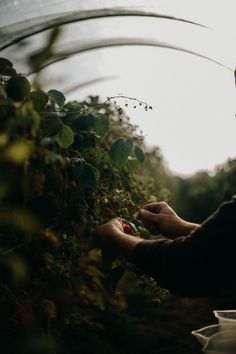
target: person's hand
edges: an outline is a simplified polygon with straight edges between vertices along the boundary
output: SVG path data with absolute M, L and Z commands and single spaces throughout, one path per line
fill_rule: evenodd
M 188 235 L 191 231 L 195 230 L 199 225 L 188 222 L 180 218 L 168 204 L 164 202 L 158 202 L 154 203 L 147 204 L 138 212 L 138 218 L 142 220 L 144 224 L 151 232 L 156 233 L 160 233 L 170 238 L 175 237 Z
M 112 219 L 106 223 L 97 227 L 94 233 L 94 237 L 98 242 L 99 246 L 102 248 L 103 252 L 108 252 L 113 256 L 115 256 L 116 252 L 116 251 L 113 246 L 115 242 L 116 239 L 120 237 L 121 233 L 123 233 L 123 227 L 122 220 L 119 218 L 116 218 Z
M 123 227 L 124 223 L 121 218 L 115 218 L 102 225 L 98 227 L 93 234 L 94 238 L 99 244 L 102 249 L 103 254 L 109 255 L 110 258 L 116 258 L 114 257 L 124 256 L 128 258 L 132 256 L 133 249 L 137 243 L 141 241 L 141 239 L 131 236 L 124 232 Z

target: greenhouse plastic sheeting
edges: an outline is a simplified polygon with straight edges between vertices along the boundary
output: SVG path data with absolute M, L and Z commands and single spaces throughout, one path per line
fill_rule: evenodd
M 68 92 L 84 85 L 93 84 L 99 81 L 113 79 L 124 74 L 124 66 L 129 64 L 132 73 L 132 63 L 129 58 L 136 58 L 140 63 L 140 70 L 144 70 L 148 65 L 148 55 L 155 55 L 157 48 L 164 50 L 172 50 L 198 56 L 205 60 L 209 60 L 230 70 L 234 68 L 234 56 L 224 54 L 230 52 L 231 44 L 223 35 L 212 30 L 211 25 L 201 20 L 201 16 L 194 16 L 186 11 L 186 7 L 167 6 L 167 1 L 148 0 L 144 1 L 122 0 L 100 1 L 76 0 L 72 1 L 16 0 L 0 0 L 0 55 L 7 57 L 14 62 L 18 70 L 26 74 L 33 74 L 35 68 L 29 65 L 29 58 L 38 52 L 42 51 L 47 44 L 51 29 L 56 26 L 60 26 L 60 36 L 53 46 L 53 54 L 44 62 L 43 67 L 47 77 L 52 81 L 63 82 L 63 86 Z M 144 49 L 149 54 L 140 59 L 140 48 Z M 115 56 L 120 58 L 115 67 L 110 64 Z

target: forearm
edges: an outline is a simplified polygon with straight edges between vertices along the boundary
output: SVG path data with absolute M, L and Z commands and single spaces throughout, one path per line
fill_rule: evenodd
M 128 260 L 132 260 L 135 247 L 143 240 L 140 238 L 128 235 L 121 231 L 116 231 L 116 232 L 115 236 L 111 235 L 109 236 L 111 237 L 107 237 L 104 244 L 104 248 L 108 249 L 108 251 L 114 250 L 113 251 L 113 252 L 116 256 L 125 258 Z
M 189 237 L 181 237 L 175 240 L 169 240 L 165 239 L 153 241 L 145 240 L 134 248 L 134 256 L 133 261 L 136 266 L 146 274 L 154 278 L 160 286 L 169 290 L 172 294 L 176 294 L 184 296 L 198 296 L 204 291 L 206 295 L 207 291 L 205 281 L 203 281 L 206 265 L 200 261 L 198 253 L 199 248 L 194 249 L 189 242 Z
M 114 247 L 116 247 L 118 253 L 121 257 L 125 257 L 128 260 L 133 259 L 133 256 L 134 250 L 138 243 L 139 243 L 143 240 L 141 239 L 136 237 L 128 236 L 125 234 L 121 234 L 119 238 L 117 238 L 114 242 Z
M 192 232 L 196 230 L 200 225 L 195 223 L 188 222 L 184 220 L 182 220 L 181 223 L 179 230 L 179 236 L 184 236 L 188 235 Z
M 236 239 L 235 235 L 236 229 L 235 223 L 236 207 L 236 202 L 230 202 L 223 205 L 220 210 L 207 220 L 190 235 L 185 237 L 181 237 L 175 240 L 144 241 L 136 246 L 134 250 L 134 263 L 145 273 L 150 275 L 155 278 L 160 285 L 168 289 L 173 293 L 186 296 L 195 296 L 215 294 L 220 291 L 231 287 L 236 285 L 233 275 L 236 244 Z

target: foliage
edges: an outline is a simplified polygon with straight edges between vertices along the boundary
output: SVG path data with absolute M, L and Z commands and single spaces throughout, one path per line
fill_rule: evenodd
M 173 184 L 172 185 L 172 191 L 173 205 L 181 216 L 186 219 L 201 223 L 202 222 L 220 206 L 219 205 L 225 201 L 230 200 L 235 193 L 236 187 L 236 159 L 230 159 L 223 164 L 218 166 L 217 166 L 215 170 L 211 172 L 204 171 L 200 171 L 188 178 L 172 177 Z
M 145 155 L 143 149 L 143 138 L 137 134 L 122 110 L 115 107 L 109 102 L 101 103 L 96 96 L 82 102 L 66 102 L 64 95 L 56 90 L 45 92 L 40 89 L 32 90 L 30 82 L 22 74 L 17 74 L 10 61 L 0 58 L 0 73 L 2 81 L 0 88 L 0 228 L 0 296 L 1 312 L 0 329 L 4 334 L 0 344 L 1 352 L 36 353 L 68 353 L 87 352 L 85 343 L 107 329 L 100 319 L 113 308 L 124 308 L 125 300 L 122 294 L 114 292 L 117 282 L 123 274 L 125 265 L 122 261 L 114 261 L 112 270 L 103 262 L 91 236 L 94 226 L 118 215 L 132 223 L 136 233 L 145 237 L 149 234 L 136 219 L 135 215 L 139 207 L 155 197 L 154 182 L 141 168 Z M 14 332 L 16 341 L 10 340 Z

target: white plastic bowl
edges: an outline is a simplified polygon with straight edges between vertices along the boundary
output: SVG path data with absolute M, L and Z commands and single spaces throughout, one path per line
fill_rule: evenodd
M 228 329 L 230 329 L 233 327 L 230 325 L 225 325 L 223 326 L 219 324 L 217 324 L 213 325 L 207 326 L 197 330 L 195 330 L 191 332 L 203 346 L 205 346 L 210 338 L 214 335 L 222 331 L 224 331 Z
M 214 311 L 213 311 L 215 316 L 218 320 L 220 325 L 222 325 L 222 326 L 226 324 L 233 326 L 236 326 L 236 310 L 216 310 Z
M 211 336 L 204 346 L 203 348 L 203 352 L 207 354 L 235 354 L 236 352 L 236 328 L 232 328 L 230 325 L 231 329 L 223 329 L 223 326 L 222 328 L 223 330 Z

